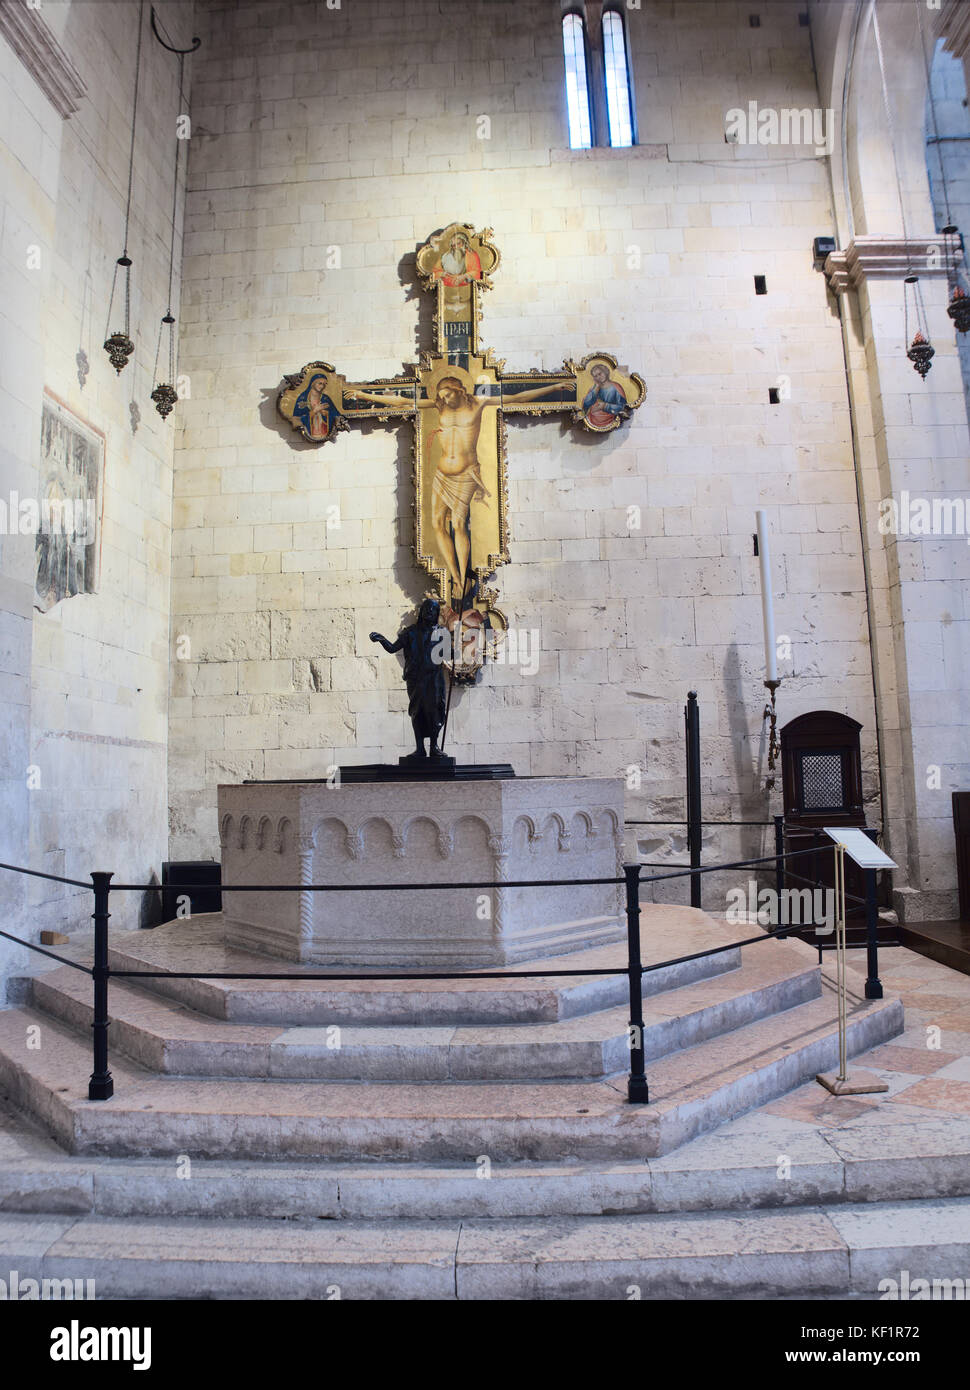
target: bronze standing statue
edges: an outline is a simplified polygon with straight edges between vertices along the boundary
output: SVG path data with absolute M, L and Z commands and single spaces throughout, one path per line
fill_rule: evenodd
M 417 620 L 413 625 L 403 628 L 394 643 L 375 631 L 370 633 L 370 640 L 380 643 L 389 654 L 404 650 L 404 677 L 409 697 L 409 713 L 414 731 L 416 751 L 401 761 L 410 762 L 426 761 L 454 762 L 437 747 L 438 738 L 445 720 L 446 698 L 442 641 L 436 638 L 440 608 L 439 600 L 428 598 L 421 603 Z M 426 738 L 430 744 L 427 753 L 423 745 Z

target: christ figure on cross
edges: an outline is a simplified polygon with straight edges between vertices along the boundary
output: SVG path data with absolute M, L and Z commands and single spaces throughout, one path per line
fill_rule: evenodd
M 432 483 L 432 527 L 452 583 L 457 606 L 460 610 L 464 599 L 471 557 L 470 503 L 477 499 L 484 500 L 491 496 L 482 479 L 478 449 L 484 409 L 489 405 L 500 407 L 500 399 L 484 394 L 470 394 L 458 376 L 444 376 L 439 380 L 434 399 L 418 401 L 419 408 L 436 408 L 440 427 L 431 434 L 430 448 L 438 439 L 440 450 Z M 406 398 L 355 389 L 344 394 L 379 404 L 411 404 Z M 536 400 L 562 389 L 559 381 L 532 390 L 515 393 L 515 403 Z

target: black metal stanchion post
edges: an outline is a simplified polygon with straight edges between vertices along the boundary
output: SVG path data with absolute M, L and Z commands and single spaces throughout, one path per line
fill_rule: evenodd
M 879 999 L 883 997 L 883 988 L 878 971 L 878 944 L 877 940 L 878 920 L 878 912 L 876 890 L 876 870 L 868 868 L 864 870 L 865 877 L 867 945 L 867 977 L 865 985 L 865 997 L 871 999 Z
M 774 833 L 776 861 L 775 866 L 775 885 L 777 914 L 779 924 L 782 918 L 782 903 L 785 902 L 784 893 L 784 815 L 774 815 Z M 788 932 L 779 932 L 779 939 L 787 939 Z
M 628 1085 L 628 1100 L 632 1103 L 648 1103 L 649 1097 L 644 1062 L 642 988 L 642 969 L 640 940 L 639 865 L 625 865 L 627 926 L 628 930 L 628 966 L 630 1005 L 630 1075 Z
M 94 956 L 92 974 L 94 986 L 93 1055 L 94 1068 L 89 1081 L 89 1100 L 107 1100 L 113 1095 L 113 1080 L 108 1067 L 108 1045 L 107 1032 L 109 1024 L 108 1011 L 108 939 L 109 899 L 111 872 L 93 872 L 91 875 L 95 898 L 94 925 Z
M 689 691 L 685 715 L 687 762 L 687 825 L 690 866 L 693 871 L 701 867 L 701 843 L 702 839 L 701 808 L 699 713 L 696 691 Z M 692 873 L 690 885 L 691 906 L 697 908 L 702 907 L 701 878 L 700 873 Z
M 784 815 L 774 815 L 774 834 L 776 859 L 775 882 L 777 901 L 781 904 L 784 885 Z
M 820 843 L 828 839 L 816 828 L 812 833 L 812 843 L 811 878 L 813 889 L 813 902 L 815 899 L 815 893 L 822 882 L 818 865 Z M 821 967 L 824 957 L 823 945 L 820 939 L 816 942 L 818 953 L 818 962 Z M 823 902 L 827 900 L 823 890 Z

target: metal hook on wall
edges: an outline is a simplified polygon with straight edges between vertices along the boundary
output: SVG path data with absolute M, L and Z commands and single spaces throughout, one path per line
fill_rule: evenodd
M 153 34 L 159 43 L 170 52 L 180 55 L 185 55 L 196 51 L 201 46 L 201 39 L 197 36 L 193 38 L 191 47 L 184 49 L 180 49 L 171 45 L 164 40 L 159 32 L 156 22 L 156 16 L 154 6 L 151 6 L 151 26 Z

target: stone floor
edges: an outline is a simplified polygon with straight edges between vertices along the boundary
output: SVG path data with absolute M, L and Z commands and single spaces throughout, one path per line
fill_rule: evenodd
M 852 1060 L 849 1070 L 863 1068 L 873 1071 L 889 1084 L 889 1092 L 870 1096 L 834 1097 L 812 1082 L 752 1113 L 767 1115 L 792 1123 L 792 1133 L 804 1133 L 809 1127 L 824 1135 L 864 1123 L 888 1127 L 918 1124 L 943 1115 L 970 1118 L 970 978 L 902 947 L 880 952 L 880 974 L 886 994 L 898 995 L 904 1005 L 906 1029 L 898 1038 Z M 864 974 L 865 951 L 848 951 L 847 962 Z

